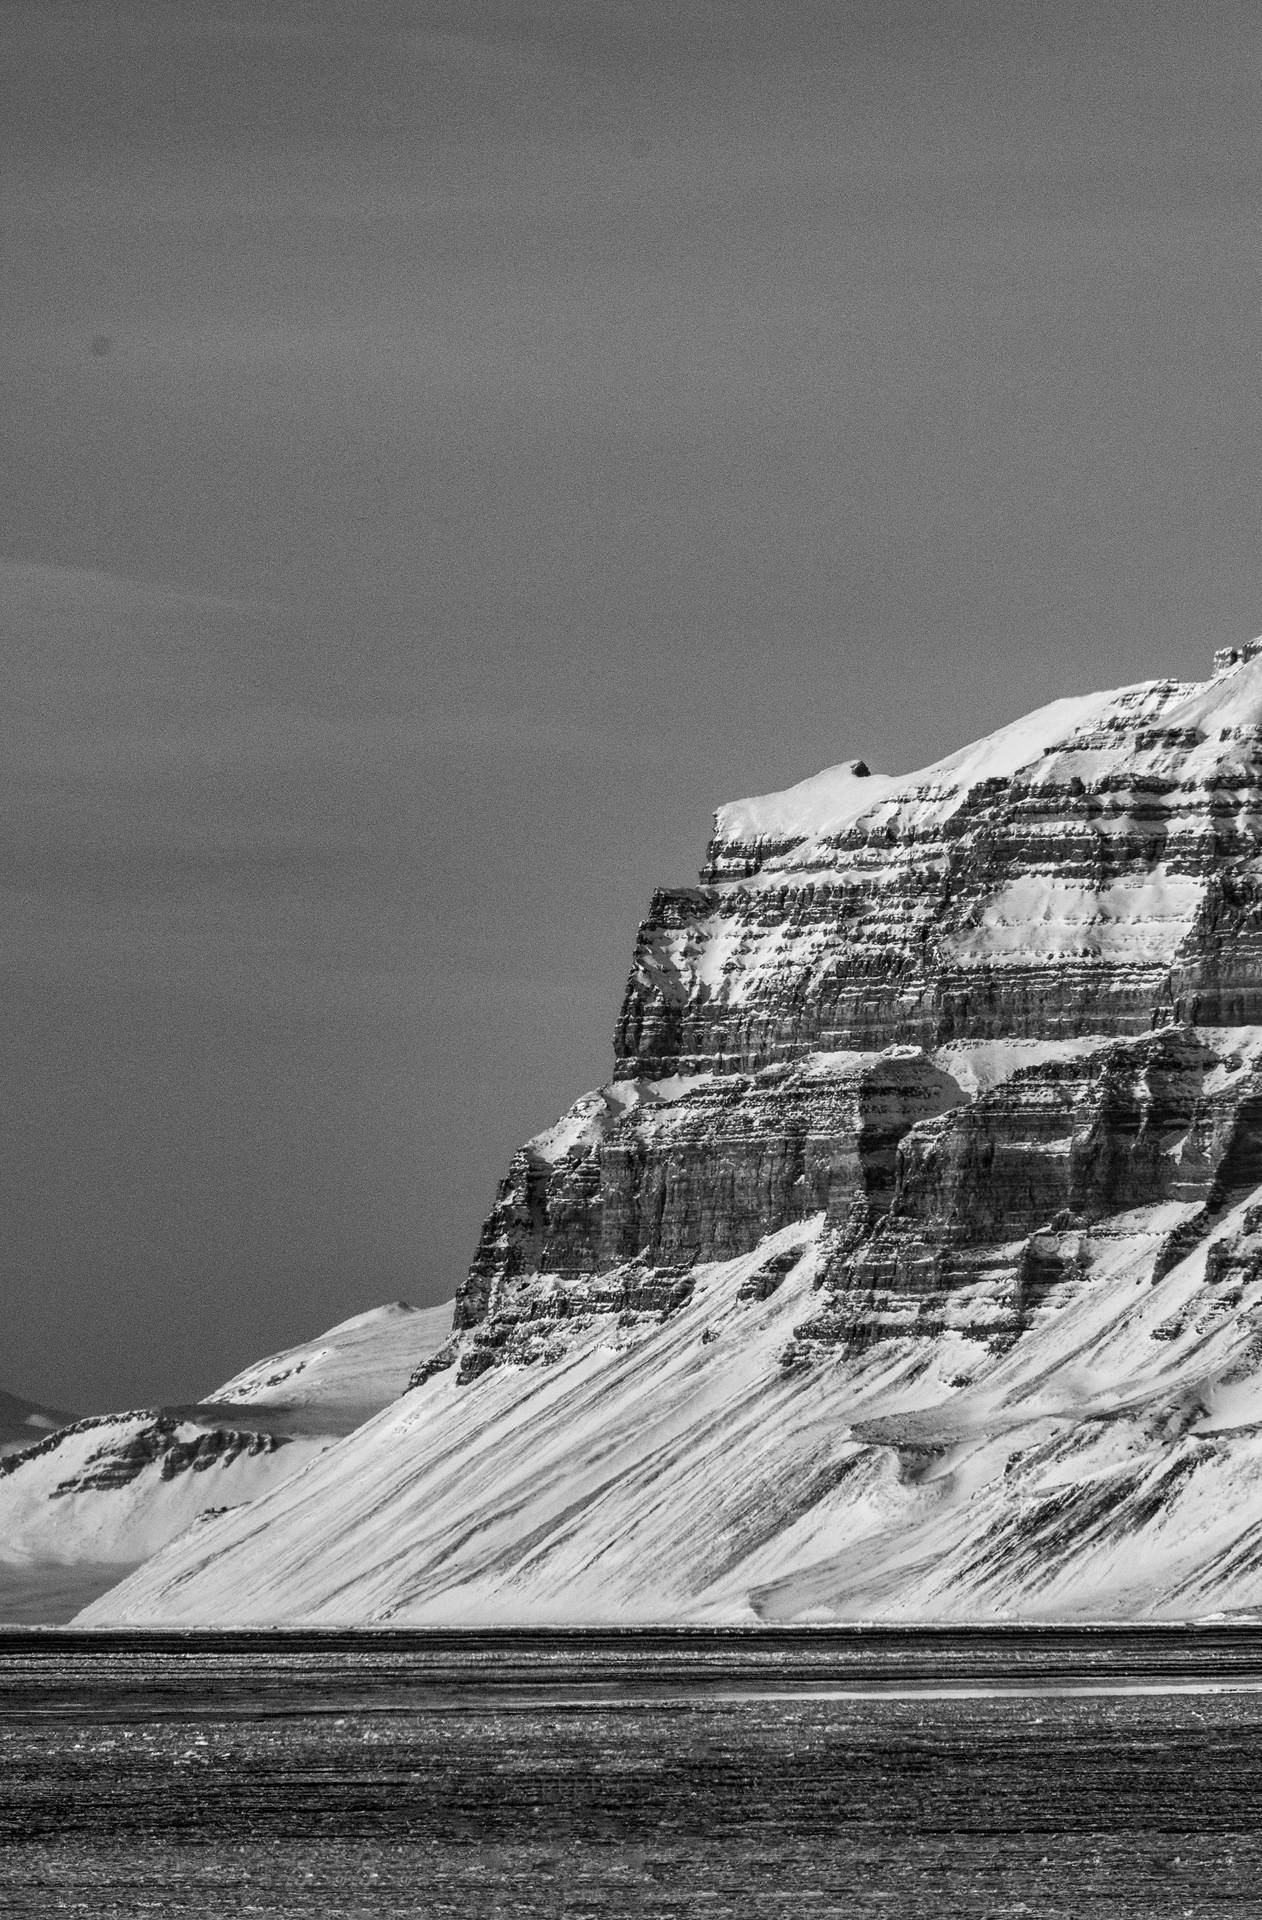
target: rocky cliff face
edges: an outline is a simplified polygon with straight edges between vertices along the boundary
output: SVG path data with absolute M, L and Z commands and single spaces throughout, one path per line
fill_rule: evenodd
M 852 1617 L 857 1612 L 1178 1612 L 1209 1601 L 1253 1604 L 1251 1531 L 1262 1518 L 1262 745 L 1262 646 L 1222 655 L 1204 684 L 1158 683 L 1058 703 L 914 776 L 890 779 L 852 761 L 787 791 L 721 808 L 699 886 L 659 893 L 641 930 L 617 1035 L 614 1078 L 520 1150 L 501 1187 L 457 1304 L 452 1341 L 417 1370 L 407 1399 L 249 1516 L 217 1523 L 184 1554 L 143 1572 L 94 1618 L 390 1618 Z M 1233 1500 L 1235 1520 L 1201 1510 L 1191 1489 Z
M 890 1202 L 898 1143 L 914 1125 L 946 1111 L 965 1097 L 951 1075 L 915 1048 L 807 1059 L 793 1066 L 660 1082 L 619 1082 L 581 1101 L 559 1126 L 522 1149 L 503 1184 L 457 1304 L 457 1326 L 469 1328 L 505 1307 L 513 1286 L 529 1273 L 552 1276 L 555 1289 L 584 1284 L 634 1259 L 677 1276 L 703 1261 L 748 1251 L 770 1232 L 821 1211 L 836 1225 L 855 1209 L 874 1216 Z

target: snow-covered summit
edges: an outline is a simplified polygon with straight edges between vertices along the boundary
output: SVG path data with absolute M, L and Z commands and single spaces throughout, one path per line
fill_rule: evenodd
M 720 807 L 716 814 L 716 837 L 728 842 L 751 843 L 770 838 L 787 838 L 809 833 L 838 832 L 898 785 L 895 777 L 874 775 L 862 759 L 854 759 L 824 770 L 780 792 L 745 798 Z
M 918 799 L 940 819 L 960 804 L 971 788 L 990 780 L 1011 778 L 1020 770 L 1103 717 L 1122 696 L 1140 691 L 1133 688 L 1057 700 L 918 771 L 896 776 L 869 774 L 864 761 L 847 761 L 779 792 L 731 802 L 717 810 L 715 836 L 718 843 L 834 837 L 864 823 L 876 810 Z
M 871 775 L 862 761 L 847 761 L 778 792 L 735 801 L 717 809 L 715 845 L 824 840 L 850 833 L 913 823 L 922 830 L 948 819 L 975 789 L 1024 778 L 1048 781 L 1059 755 L 1082 759 L 1077 778 L 1115 778 L 1129 767 L 1150 776 L 1177 768 L 1183 776 L 1239 761 L 1240 736 L 1262 726 L 1262 638 L 1215 654 L 1215 673 L 1201 684 L 1159 680 L 1054 701 L 925 767 L 902 775 Z

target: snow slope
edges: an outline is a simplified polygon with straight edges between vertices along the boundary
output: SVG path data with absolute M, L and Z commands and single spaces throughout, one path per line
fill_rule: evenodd
M 265 1409 L 312 1421 L 317 1431 L 328 1433 L 355 1427 L 403 1392 L 415 1367 L 443 1344 L 451 1329 L 452 1302 L 419 1310 L 404 1302 L 385 1305 L 348 1319 L 318 1337 L 254 1363 L 208 1394 L 202 1404 L 235 1409 Z
M 848 761 L 779 792 L 728 803 L 716 811 L 716 834 L 719 839 L 747 842 L 804 838 L 808 841 L 835 837 L 876 813 L 883 823 L 899 808 L 914 807 L 922 824 L 948 817 L 973 787 L 988 780 L 1006 779 L 1106 716 L 1122 698 L 1145 690 L 1137 687 L 1059 699 L 920 770 L 899 777 L 866 774 L 861 761 Z
M 497 1368 L 466 1389 L 442 1373 L 247 1509 L 220 1517 L 186 1536 L 83 1614 L 82 1623 L 471 1623 L 1184 1616 L 1213 1608 L 1254 1606 L 1262 1593 L 1262 1239 L 1245 1234 L 1259 1267 L 1233 1303 L 1206 1270 L 1213 1246 L 1238 1239 L 1261 1192 L 1227 1213 L 1204 1244 L 1154 1284 L 1154 1256 L 1186 1210 L 1173 1205 L 1115 1219 L 1092 1243 L 1090 1278 L 1045 1304 L 1016 1346 L 994 1353 L 980 1325 L 976 1291 L 932 1341 L 914 1335 L 796 1366 L 790 1348 L 815 1304 L 822 1221 L 788 1228 L 745 1257 L 700 1271 L 691 1301 L 650 1328 L 622 1329 L 594 1315 L 551 1366 Z M 752 1274 L 786 1251 L 799 1255 L 783 1284 L 765 1301 L 740 1296 Z
M 921 770 L 896 776 L 866 774 L 861 761 L 848 761 L 782 791 L 731 802 L 716 810 L 716 838 L 747 843 L 795 841 L 791 864 L 807 865 L 822 851 L 815 843 L 840 837 L 858 826 L 886 828 L 894 820 L 924 832 L 942 825 L 975 789 L 1021 777 L 1045 786 L 1061 779 L 1071 759 L 1073 776 L 1083 780 L 1115 766 L 1120 754 L 1153 774 L 1174 767 L 1189 784 L 1207 768 L 1240 756 L 1238 743 L 1262 726 L 1262 653 L 1249 648 L 1239 660 L 1202 683 L 1148 682 L 1055 700 Z M 1152 724 L 1152 737 L 1138 744 L 1130 731 L 1137 724 Z M 1195 745 L 1174 736 L 1200 733 Z

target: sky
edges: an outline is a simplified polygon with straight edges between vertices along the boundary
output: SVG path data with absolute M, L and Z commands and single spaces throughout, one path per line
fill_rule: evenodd
M 715 806 L 861 754 L 876 771 L 911 769 L 1051 698 L 1160 675 L 1204 676 L 1213 651 L 1261 628 L 1262 302 L 1262 15 L 1250 4 L 973 0 L 9 0 L 1 12 L 5 320 L 0 332 L 0 616 L 4 633 L 0 1387 L 80 1412 L 204 1394 L 245 1363 L 383 1300 L 450 1297 L 516 1145 L 603 1079 L 637 924 L 655 887 L 695 879 Z

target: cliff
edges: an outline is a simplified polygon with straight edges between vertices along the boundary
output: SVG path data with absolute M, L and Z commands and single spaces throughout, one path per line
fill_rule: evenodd
M 521 1149 L 504 1179 L 456 1305 L 452 1340 L 417 1369 L 407 1397 L 249 1510 L 210 1522 L 91 1609 L 89 1620 L 377 1620 L 1169 1615 L 1256 1602 L 1254 1534 L 1262 1515 L 1262 651 L 1255 645 L 1220 656 L 1206 683 L 1160 682 L 1056 703 L 917 774 L 894 779 L 851 761 L 787 791 L 721 808 L 699 886 L 659 892 L 640 931 L 617 1034 L 613 1079 Z

